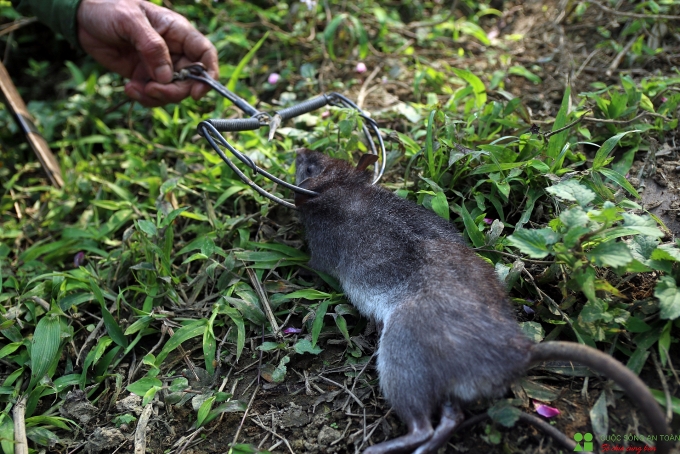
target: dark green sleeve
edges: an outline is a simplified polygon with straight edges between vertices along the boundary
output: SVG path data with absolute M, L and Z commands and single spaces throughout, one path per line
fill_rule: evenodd
M 81 0 L 12 0 L 12 4 L 17 11 L 24 15 L 34 15 L 42 22 L 49 26 L 52 30 L 63 35 L 72 45 L 79 47 L 77 36 L 77 24 L 76 15 L 79 4 Z

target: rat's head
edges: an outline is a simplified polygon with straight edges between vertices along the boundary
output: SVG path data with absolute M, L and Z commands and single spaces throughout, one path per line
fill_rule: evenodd
M 330 188 L 341 185 L 354 185 L 358 186 L 370 184 L 371 175 L 365 171 L 367 167 L 377 161 L 377 155 L 363 154 L 356 167 L 343 160 L 332 158 L 322 153 L 301 148 L 297 153 L 296 162 L 296 186 L 321 193 Z M 309 200 L 311 196 L 295 192 L 295 205 L 299 206 Z

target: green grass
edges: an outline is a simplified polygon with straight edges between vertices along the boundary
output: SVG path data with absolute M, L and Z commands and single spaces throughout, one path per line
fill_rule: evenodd
M 291 212 L 256 194 L 238 179 L 195 132 L 200 120 L 233 116 L 234 110 L 213 92 L 200 101 L 152 109 L 123 105 L 122 80 L 90 64 L 32 61 L 26 77 L 47 78 L 56 63 L 63 78 L 58 95 L 30 104 L 61 163 L 66 184 L 62 191 L 50 187 L 13 125 L 0 133 L 4 166 L 0 170 L 0 362 L 0 448 L 13 453 L 12 408 L 25 396 L 27 435 L 34 449 L 57 443 L 59 431 L 73 429 L 76 423 L 57 412 L 70 389 L 85 389 L 90 400 L 109 401 L 127 390 L 150 402 L 166 387 L 174 402 L 184 402 L 187 379 L 177 377 L 186 354 L 210 377 L 262 357 L 266 379 L 283 382 L 291 357 L 322 352 L 327 337 L 346 340 L 346 362 L 364 364 L 373 353 L 353 339 L 365 326 L 330 277 L 317 282 L 299 271 L 308 259 Z M 196 22 L 220 50 L 221 79 L 248 101 L 306 99 L 326 90 L 356 95 L 376 63 L 385 63 L 378 77 L 410 89 L 402 105 L 374 115 L 388 137 L 387 187 L 453 221 L 507 283 L 515 304 L 530 306 L 536 314 L 522 326 L 533 339 L 569 339 L 617 352 L 636 373 L 651 365 L 650 354 L 657 356 L 666 374 L 670 374 L 669 353 L 676 348 L 680 316 L 680 292 L 677 287 L 679 250 L 640 205 L 637 191 L 626 178 L 634 159 L 643 160 L 654 141 L 665 143 L 677 128 L 680 76 L 671 72 L 636 78 L 625 73 L 614 83 L 593 82 L 585 93 L 565 91 L 553 117 L 531 118 L 529 102 L 511 94 L 509 85 L 530 86 L 545 78 L 540 67 L 506 64 L 511 37 L 493 41 L 483 31 L 498 13 L 471 2 L 467 17 L 446 21 L 444 27 L 409 29 L 404 20 L 438 22 L 448 16 L 448 9 L 431 3 L 407 2 L 402 7 L 369 0 L 352 4 L 330 1 L 330 23 L 322 6 L 311 12 L 301 3 L 256 5 L 249 2 L 178 2 L 176 9 Z M 359 132 L 360 119 L 351 111 L 333 108 L 327 117 L 319 111 L 285 124 L 271 143 L 260 132 L 233 134 L 231 141 L 269 171 L 292 181 L 295 147 L 306 146 L 348 159 L 367 149 Z M 213 389 L 202 391 L 193 425 L 206 426 L 223 412 L 243 411 L 246 404 Z M 475 49 L 469 42 L 487 45 L 493 72 L 462 68 Z M 653 25 L 654 18 L 625 21 L 626 34 Z M 656 53 L 641 41 L 631 48 L 632 60 Z M 282 198 L 292 195 L 258 176 L 254 180 Z M 302 328 L 300 335 L 284 335 L 272 329 L 272 324 Z M 649 286 L 643 299 L 631 296 L 630 283 Z M 570 13 L 576 23 L 589 14 L 583 3 Z M 353 70 L 358 60 L 366 61 L 370 69 L 362 75 Z M 133 353 L 141 366 L 131 378 L 128 369 Z M 602 35 L 600 46 L 616 48 L 618 41 Z M 271 71 L 283 78 L 275 87 L 265 82 Z M 1 6 L 4 18 L 13 18 L 6 6 Z M 256 53 L 247 52 L 266 36 Z M 8 111 L 2 110 L 0 121 L 9 121 Z M 379 53 L 399 63 L 390 65 Z

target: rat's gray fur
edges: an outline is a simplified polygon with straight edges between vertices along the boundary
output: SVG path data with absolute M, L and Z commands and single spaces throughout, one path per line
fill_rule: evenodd
M 320 153 L 303 150 L 298 153 L 296 164 L 296 182 L 299 186 L 318 192 L 319 196 L 309 197 L 296 194 L 296 203 L 311 255 L 310 266 L 337 278 L 349 299 L 363 315 L 375 319 L 383 327 L 379 343 L 377 365 L 382 392 L 400 418 L 407 424 L 409 434 L 368 448 L 365 453 L 433 452 L 446 441 L 462 416 L 460 405 L 485 397 L 501 396 L 513 380 L 525 374 L 537 348 L 521 331 L 513 316 L 506 294 L 492 267 L 468 248 L 452 225 L 432 212 L 371 183 L 371 175 L 340 160 L 330 158 Z M 588 349 L 547 343 L 545 355 L 564 350 L 571 360 L 584 357 L 595 366 L 606 361 L 594 360 Z M 635 374 L 610 366 L 617 370 L 604 372 L 611 378 L 618 376 L 630 383 Z M 638 379 L 632 392 L 641 394 L 648 389 Z M 431 418 L 439 413 L 442 419 L 435 432 L 432 427 Z M 649 394 L 647 403 L 652 413 L 658 407 Z

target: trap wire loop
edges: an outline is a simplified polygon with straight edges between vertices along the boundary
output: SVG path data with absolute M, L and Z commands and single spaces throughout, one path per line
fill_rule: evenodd
M 259 186 L 240 170 L 223 151 L 221 147 L 225 148 L 234 156 L 253 170 L 254 175 L 260 174 L 272 181 L 296 192 L 312 196 L 319 194 L 279 179 L 256 165 L 250 158 L 233 147 L 221 133 L 256 130 L 263 126 L 269 126 L 269 141 L 273 138 L 276 131 L 283 121 L 291 119 L 329 105 L 356 110 L 363 121 L 362 130 L 367 140 L 371 153 L 380 157 L 380 165 L 375 165 L 373 184 L 377 183 L 384 173 L 386 162 L 386 153 L 385 146 L 376 121 L 370 117 L 352 101 L 339 93 L 333 92 L 317 96 L 290 107 L 274 112 L 273 116 L 268 113 L 259 111 L 253 106 L 208 75 L 203 65 L 197 62 L 175 73 L 173 81 L 191 79 L 205 83 L 231 102 L 250 117 L 237 119 L 211 119 L 203 121 L 198 125 L 198 133 L 204 137 L 219 156 L 247 185 L 264 197 L 289 208 L 296 209 L 295 205 L 272 194 Z M 377 139 L 378 148 L 372 136 Z

